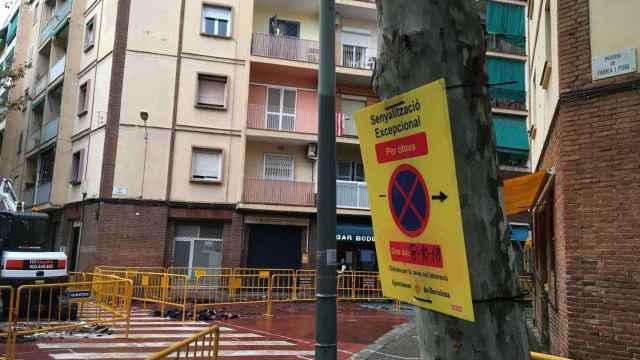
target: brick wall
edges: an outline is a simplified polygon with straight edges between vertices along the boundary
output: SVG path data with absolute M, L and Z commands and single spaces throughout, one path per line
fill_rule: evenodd
M 557 282 L 558 308 L 549 307 L 552 352 L 575 359 L 640 359 L 640 276 L 640 204 L 640 140 L 640 92 L 636 90 L 612 91 L 604 92 L 610 85 L 640 81 L 640 75 L 635 73 L 595 82 L 591 80 L 591 62 L 588 0 L 567 0 L 558 4 L 558 38 L 561 99 L 555 122 L 544 151 L 541 168 L 556 167 L 554 204 L 556 279 L 550 278 L 550 301 L 555 304 L 555 286 Z M 574 97 L 587 91 L 592 91 L 590 96 Z
M 97 251 L 96 257 L 100 264 L 136 266 L 164 266 L 165 241 L 167 234 L 167 216 L 168 208 L 164 206 L 149 206 L 139 205 L 102 203 L 99 208 L 99 217 Z
M 242 252 L 244 237 L 243 216 L 235 211 L 230 222 L 226 222 L 223 229 L 223 252 L 222 267 L 240 267 L 242 264 Z

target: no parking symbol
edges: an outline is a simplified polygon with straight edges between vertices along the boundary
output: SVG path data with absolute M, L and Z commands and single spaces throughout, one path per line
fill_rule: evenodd
M 429 192 L 423 177 L 415 167 L 407 164 L 404 164 L 397 167 L 391 176 L 388 187 L 388 191 L 389 207 L 396 226 L 406 235 L 412 237 L 416 237 L 423 233 L 427 226 L 430 213 Z

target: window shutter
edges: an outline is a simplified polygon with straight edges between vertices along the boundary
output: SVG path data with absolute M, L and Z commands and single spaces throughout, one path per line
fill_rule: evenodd
M 370 38 L 370 34 L 368 30 L 354 29 L 345 30 L 344 27 L 341 36 L 341 40 L 342 44 L 354 46 L 364 47 L 368 47 L 369 42 Z
M 198 84 L 198 104 L 211 105 L 215 106 L 224 107 L 225 105 L 225 101 L 226 79 L 222 78 L 204 77 L 200 77 Z
M 223 20 L 230 21 L 230 10 L 231 9 L 227 8 L 212 6 L 205 6 L 204 9 L 204 17 L 207 18 L 218 19 Z
M 192 177 L 196 179 L 215 180 L 220 179 L 220 165 L 221 151 L 208 151 L 198 150 L 193 152 L 192 167 Z

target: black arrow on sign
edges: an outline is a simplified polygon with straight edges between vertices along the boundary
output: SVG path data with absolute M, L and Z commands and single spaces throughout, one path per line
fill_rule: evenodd
M 439 201 L 443 202 L 449 197 L 446 194 L 441 191 L 439 194 L 440 195 L 434 195 L 430 198 L 433 200 L 441 200 Z

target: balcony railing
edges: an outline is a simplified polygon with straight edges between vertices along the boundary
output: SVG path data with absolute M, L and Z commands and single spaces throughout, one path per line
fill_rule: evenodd
M 31 130 L 27 138 L 27 143 L 26 147 L 27 151 L 33 150 L 39 146 L 53 139 L 57 136 L 59 120 L 59 116 L 48 122 L 42 127 L 38 127 Z
M 361 69 L 368 69 L 372 70 L 375 66 L 376 56 L 375 58 L 376 52 L 375 51 L 366 47 L 350 45 L 342 44 L 342 59 L 341 64 L 343 67 Z
M 315 206 L 314 183 L 310 182 L 289 181 L 281 180 L 255 179 L 246 179 L 245 184 L 243 200 L 246 203 L 283 205 L 304 206 Z
M 65 69 L 66 57 L 67 56 L 63 56 L 50 68 L 48 76 L 49 78 L 48 83 L 52 83 L 54 81 L 59 77 L 64 74 Z
M 275 36 L 270 34 L 258 33 L 253 33 L 251 52 L 252 55 L 319 64 L 320 47 L 319 42 L 314 40 L 309 40 L 283 36 Z M 336 64 L 344 67 L 362 69 L 373 69 L 376 58 L 376 50 L 360 46 L 346 45 L 342 45 L 340 50 L 341 58 Z
M 505 89 L 501 88 L 493 87 L 490 90 L 490 101 L 492 106 L 497 108 L 520 111 L 526 111 L 526 91 Z
M 70 14 L 73 1 L 71 0 L 67 0 L 59 6 L 56 7 L 54 14 L 47 22 L 42 25 L 40 32 L 40 42 L 44 42 L 46 40 L 52 35 L 53 31 L 57 29 L 59 24 Z
M 41 143 L 44 143 L 56 137 L 58 131 L 58 127 L 59 119 L 57 116 L 56 118 L 46 123 L 43 128 Z
M 367 190 L 367 184 L 364 182 L 342 181 L 338 180 L 336 184 L 337 206 L 339 208 L 369 209 L 369 200 Z
M 355 117 L 351 114 L 347 113 L 343 113 L 342 116 L 343 116 L 342 131 L 342 136 L 355 137 L 357 137 L 357 131 L 355 121 Z
M 49 181 L 47 182 L 43 182 L 38 184 L 36 188 L 34 201 L 34 205 L 44 204 L 45 203 L 49 202 L 50 193 L 51 189 L 51 182 Z
M 23 192 L 23 200 L 25 208 L 29 208 L 33 206 L 34 202 L 35 187 L 30 187 L 32 188 L 25 189 Z
M 48 73 L 37 75 L 36 76 L 36 77 L 31 93 L 32 98 L 35 98 L 45 90 L 46 90 L 48 83 Z
M 522 56 L 526 56 L 526 38 L 523 36 L 508 35 L 504 34 L 486 33 L 487 50 L 492 51 Z
M 313 63 L 317 64 L 319 61 L 320 50 L 319 49 L 319 41 L 301 39 L 292 37 L 282 36 L 277 36 L 261 33 L 254 33 L 252 40 L 251 54 L 259 56 Z
M 317 112 L 301 111 L 297 109 L 291 108 L 270 107 L 265 105 L 255 104 L 248 104 L 247 124 L 248 128 L 253 129 L 273 130 L 285 132 L 293 132 L 311 134 L 317 134 Z M 341 123 L 337 128 L 336 136 L 357 137 L 355 120 L 352 114 L 342 113 L 337 113 L 336 120 Z
M 32 150 L 38 147 L 41 143 L 42 132 L 40 128 L 36 128 L 38 129 L 31 130 L 27 138 L 27 144 L 26 146 L 27 152 Z

